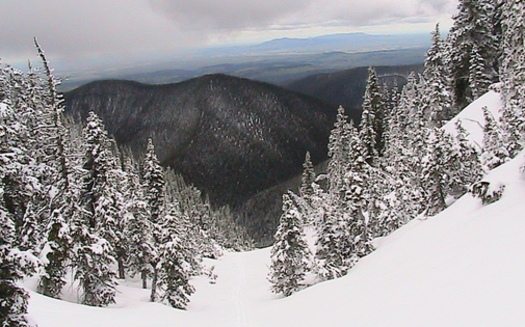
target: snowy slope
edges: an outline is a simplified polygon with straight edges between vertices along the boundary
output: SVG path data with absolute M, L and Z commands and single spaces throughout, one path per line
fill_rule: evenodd
M 123 327 L 160 326 L 273 327 L 286 326 L 316 327 L 323 326 L 400 326 L 404 327 L 437 326 L 525 326 L 525 261 L 522 256 L 525 245 L 525 178 L 520 169 L 525 161 L 525 151 L 515 159 L 490 172 L 485 180 L 507 184 L 502 200 L 484 207 L 479 200 L 466 195 L 440 214 L 426 220 L 414 220 L 382 240 L 377 250 L 363 259 L 343 278 L 319 284 L 286 298 L 271 294 L 266 279 L 269 263 L 269 249 L 240 253 L 229 253 L 217 261 L 207 262 L 215 265 L 219 278 L 214 286 L 201 277 L 194 281 L 198 292 L 192 296 L 188 311 L 176 310 L 163 305 L 148 302 L 148 292 L 139 289 L 136 281 L 128 280 L 120 286 L 117 305 L 107 308 L 94 308 L 47 298 L 32 292 L 29 311 L 31 316 L 42 327 L 74 326 L 78 327 L 99 326 Z M 490 93 L 476 102 L 479 107 L 496 103 L 494 95 Z
M 462 110 L 459 114 L 447 123 L 443 128 L 447 132 L 453 135 L 456 135 L 456 129 L 455 125 L 457 120 L 460 120 L 463 127 L 470 133 L 469 140 L 479 148 L 481 148 L 483 139 L 483 132 L 484 120 L 482 107 L 487 106 L 497 122 L 501 116 L 500 111 L 503 105 L 500 93 L 494 91 L 490 91 L 485 94 Z

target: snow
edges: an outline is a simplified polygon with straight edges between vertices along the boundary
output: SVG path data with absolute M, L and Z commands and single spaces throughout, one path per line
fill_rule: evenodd
M 493 90 L 491 90 L 469 105 L 465 108 L 442 128 L 448 133 L 455 136 L 457 134 L 455 125 L 457 120 L 460 120 L 462 125 L 469 133 L 468 139 L 480 149 L 483 142 L 483 132 L 484 120 L 482 107 L 487 106 L 497 122 L 501 115 L 500 111 L 503 106 L 503 102 L 500 93 Z
M 186 312 L 160 304 L 148 302 L 149 290 L 141 290 L 139 279 L 131 279 L 121 282 L 118 288 L 117 303 L 107 308 L 95 308 L 53 299 L 31 292 L 29 314 L 41 327 L 92 326 L 130 327 L 195 326 L 237 327 L 282 326 L 359 326 L 424 327 L 441 326 L 525 326 L 525 261 L 522 256 L 525 245 L 525 179 L 521 169 L 525 161 L 525 151 L 514 159 L 490 172 L 484 179 L 492 184 L 506 186 L 501 200 L 489 205 L 482 205 L 480 200 L 467 194 L 441 213 L 425 220 L 415 219 L 388 236 L 377 241 L 378 249 L 359 261 L 345 277 L 321 283 L 284 298 L 269 292 L 270 285 L 266 278 L 270 261 L 270 248 L 240 253 L 227 253 L 218 260 L 205 262 L 214 266 L 218 277 L 216 284 L 211 284 L 206 277 L 198 277 L 192 281 L 198 291 L 192 297 Z M 460 113 L 465 129 L 474 131 L 470 134 L 474 143 L 480 141 L 475 124 L 468 124 L 466 118 L 482 122 L 481 107 L 487 104 L 495 114 L 500 105 L 499 94 L 490 92 Z M 25 287 L 31 288 L 29 281 Z M 66 292 L 74 292 L 66 287 Z

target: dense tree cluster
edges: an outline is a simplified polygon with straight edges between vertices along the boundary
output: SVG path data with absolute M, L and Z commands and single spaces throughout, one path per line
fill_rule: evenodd
M 171 171 L 161 168 L 150 139 L 143 159 L 138 160 L 119 148 L 107 133 L 102 122 L 94 113 L 90 114 L 84 127 L 67 119 L 62 113 L 62 102 L 56 90 L 56 82 L 43 53 L 37 43 L 37 49 L 43 60 L 43 69 L 30 68 L 28 74 L 2 64 L 0 74 L 0 326 L 29 326 L 26 316 L 28 295 L 16 282 L 32 273 L 39 276 L 38 292 L 59 299 L 67 282 L 66 275 L 73 276 L 73 287 L 78 287 L 79 301 L 85 305 L 102 306 L 114 303 L 118 278 L 140 274 L 145 289 L 151 279 L 152 299 L 179 308 L 184 308 L 194 290 L 190 283 L 191 277 L 207 272 L 201 263 L 203 257 L 217 258 L 227 248 L 238 250 L 251 246 L 246 234 L 233 220 L 227 208 L 213 209 L 197 189 L 187 185 Z
M 500 165 L 516 155 L 525 145 L 525 102 L 523 98 L 525 84 L 524 1 L 460 0 L 452 28 L 446 40 L 441 39 L 438 25 L 432 35 L 432 45 L 427 54 L 424 72 L 419 76 L 411 74 L 400 95 L 388 94 L 378 83 L 374 70 L 370 69 L 363 105 L 363 115 L 358 131 L 347 118 L 342 107 L 338 112 L 328 145 L 329 160 L 326 172 L 316 177 L 307 156 L 301 189 L 298 195 L 287 196 L 279 229 L 275 236 L 270 277 L 274 291 L 287 296 L 300 288 L 306 270 L 322 280 L 343 276 L 363 256 L 373 251 L 372 238 L 386 236 L 411 219 L 436 215 L 468 191 L 488 204 L 498 200 L 504 191 L 504 185 L 492 185 L 480 179 L 485 172 Z M 477 146 L 469 142 L 467 132 L 457 120 L 455 137 L 446 133 L 440 128 L 465 106 L 492 88 L 500 92 L 504 104 L 500 120 L 495 119 L 487 108 L 483 108 L 484 143 Z M 315 246 L 309 251 L 304 250 L 305 238 L 302 228 L 314 229 Z M 293 243 L 289 238 L 291 230 L 295 230 Z M 290 212 L 294 212 L 294 224 L 290 223 Z M 286 272 L 294 271 L 294 281 Z

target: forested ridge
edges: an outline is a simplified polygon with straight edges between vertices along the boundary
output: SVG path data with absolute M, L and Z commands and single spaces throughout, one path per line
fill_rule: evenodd
M 271 239 L 276 223 L 261 224 L 270 207 L 280 207 L 280 194 L 272 194 L 264 204 L 264 208 L 245 208 L 246 202 L 260 192 L 271 188 L 300 174 L 305 153 L 310 152 L 315 164 L 327 159 L 326 148 L 330 129 L 333 123 L 337 107 L 312 98 L 268 84 L 224 75 L 208 75 L 181 83 L 162 85 L 148 85 L 126 81 L 100 81 L 91 83 L 65 94 L 66 113 L 74 117 L 79 116 L 85 120 L 91 110 L 100 116 L 109 132 L 119 144 L 131 148 L 134 154 L 140 156 L 149 137 L 153 139 L 161 165 L 170 167 L 203 192 L 213 206 L 229 206 L 238 220 L 242 222 L 257 241 Z M 279 218 L 277 213 L 273 218 L 274 223 Z

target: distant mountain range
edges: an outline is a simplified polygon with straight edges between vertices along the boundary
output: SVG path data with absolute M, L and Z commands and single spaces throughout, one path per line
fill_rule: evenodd
M 93 80 L 113 78 L 132 80 L 151 84 L 174 83 L 204 75 L 219 73 L 282 85 L 294 80 L 314 74 L 334 72 L 354 67 L 369 66 L 390 66 L 422 63 L 426 52 L 430 45 L 430 33 L 395 35 L 375 35 L 360 33 L 346 33 L 304 38 L 288 38 L 276 39 L 255 45 L 219 47 L 204 49 L 185 57 L 159 59 L 142 66 L 128 65 L 126 69 L 116 67 L 97 73 L 87 71 L 85 76 L 79 73 L 71 79 L 65 80 L 62 86 L 62 90 L 69 90 Z
M 102 118 L 108 131 L 119 144 L 130 147 L 137 155 L 144 150 L 148 137 L 153 138 L 159 159 L 163 165 L 171 167 L 188 181 L 205 192 L 214 205 L 229 205 L 243 215 L 243 221 L 251 230 L 252 234 L 272 234 L 279 215 L 270 217 L 273 222 L 267 225 L 264 232 L 254 230 L 261 227 L 257 222 L 259 217 L 266 216 L 267 206 L 248 211 L 241 208 L 247 201 L 261 191 L 267 190 L 301 173 L 305 154 L 309 150 L 315 164 L 327 159 L 327 145 L 329 133 L 333 125 L 337 107 L 304 95 L 269 84 L 223 75 L 208 75 L 180 83 L 163 85 L 144 85 L 136 82 L 109 80 L 90 83 L 65 94 L 66 112 L 85 119 L 89 111 L 94 111 Z M 270 197 L 274 203 L 265 202 L 270 208 L 280 207 L 281 189 Z
M 256 55 L 286 53 L 300 53 L 305 54 L 340 51 L 349 52 L 368 52 L 372 51 L 415 48 L 427 48 L 431 45 L 430 30 L 429 33 L 378 35 L 362 33 L 343 33 L 301 38 L 281 38 L 275 39 L 254 45 L 221 47 L 209 48 L 201 51 L 201 54 L 217 56 L 224 55 Z

